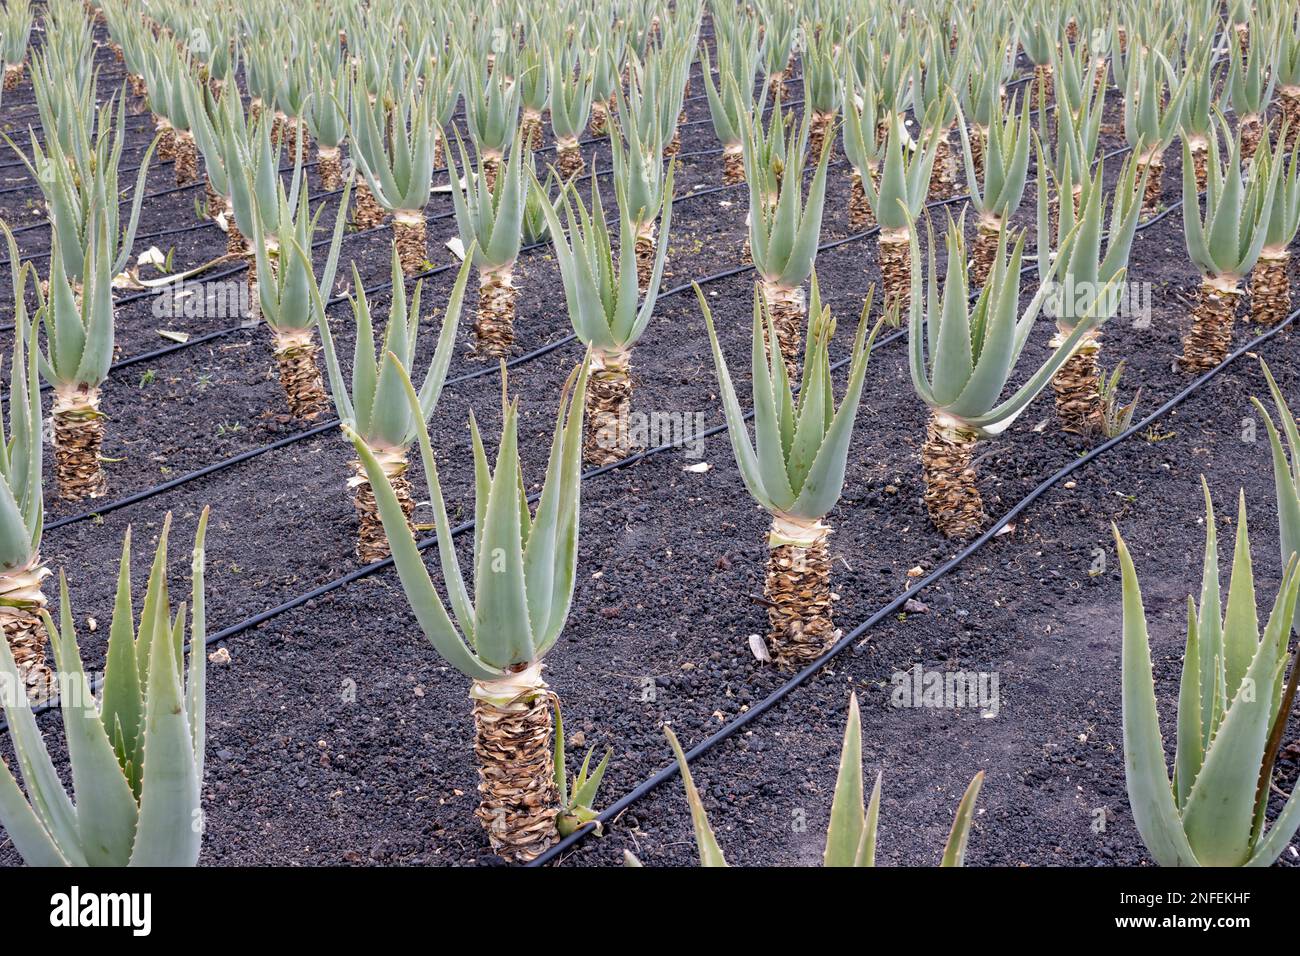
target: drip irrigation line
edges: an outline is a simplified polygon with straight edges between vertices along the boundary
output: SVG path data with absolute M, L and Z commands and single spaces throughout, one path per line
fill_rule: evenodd
M 877 624 L 903 606 L 907 601 L 949 574 L 996 536 L 1012 521 L 1062 480 L 1098 458 L 1110 449 L 1143 430 L 1181 404 L 1235 361 L 1273 338 L 1300 317 L 1300 310 L 1296 310 L 1275 326 L 1237 349 L 1222 362 L 1197 378 L 1138 423 L 1062 467 L 1038 485 L 972 542 L 931 572 L 894 598 L 838 640 L 834 645 L 763 699 L 694 746 L 685 755 L 688 765 L 774 707 Z M 526 866 L 540 867 L 554 860 L 603 825 L 609 824 L 631 806 L 680 772 L 675 760 L 647 779 L 597 815 L 595 820 L 559 842 Z

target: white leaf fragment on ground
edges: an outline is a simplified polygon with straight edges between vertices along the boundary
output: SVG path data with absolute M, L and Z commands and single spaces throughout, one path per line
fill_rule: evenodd
M 166 256 L 156 247 L 151 247 L 137 256 L 137 264 L 141 266 L 148 265 L 152 265 L 160 268 L 166 263 Z

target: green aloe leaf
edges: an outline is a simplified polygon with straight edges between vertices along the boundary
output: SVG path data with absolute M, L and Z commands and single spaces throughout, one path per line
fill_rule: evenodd
M 1122 702 L 1125 771 L 1130 802 L 1135 824 L 1145 844 L 1159 864 L 1165 866 L 1197 866 L 1198 862 L 1184 831 L 1169 779 L 1157 709 L 1147 628 L 1140 587 L 1129 551 L 1118 531 L 1113 529 L 1122 570 L 1123 594 Z
M 702 867 L 728 867 L 722 851 L 710 826 L 699 794 L 694 783 L 686 757 L 676 736 L 670 727 L 665 725 L 664 729 L 677 760 L 690 810 Z
M 861 730 L 861 718 L 856 694 L 851 694 L 825 848 L 824 865 L 842 867 L 857 865 L 859 849 L 862 845 L 866 821 L 864 805 Z

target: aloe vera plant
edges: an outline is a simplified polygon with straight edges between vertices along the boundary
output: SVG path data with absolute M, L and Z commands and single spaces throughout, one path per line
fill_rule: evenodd
M 79 74 L 59 58 L 56 50 L 49 50 L 34 60 L 32 82 L 41 128 L 45 134 L 47 149 L 53 148 L 52 144 L 57 143 L 65 155 L 74 156 L 78 154 L 80 145 L 92 140 L 97 110 L 96 97 L 98 71 Z
M 839 761 L 822 864 L 828 867 L 874 867 L 883 775 L 877 772 L 869 802 L 865 802 L 860 711 L 855 692 L 850 697 L 849 709 Z M 702 867 L 727 867 L 723 851 L 711 827 L 683 750 L 671 726 L 664 729 L 677 761 L 691 814 L 696 843 Z M 940 861 L 940 867 L 962 867 L 975 814 L 975 805 L 984 779 L 982 770 L 972 779 L 959 803 Z M 625 850 L 624 862 L 630 866 L 642 866 L 636 856 Z
M 714 130 L 723 147 L 723 184 L 737 184 L 745 181 L 743 150 L 746 117 L 756 110 L 753 94 L 754 79 L 759 63 L 759 40 L 756 32 L 751 30 L 743 36 L 729 40 L 722 36 L 717 39 L 717 76 L 715 80 L 713 63 L 706 44 L 701 46 L 700 59 L 706 96 Z M 766 96 L 760 98 L 757 108 L 760 116 Z
M 1104 68 L 1104 32 L 1093 40 L 1103 44 L 1103 57 L 1100 62 L 1094 58 L 1093 51 L 1088 44 L 1063 41 L 1059 48 L 1052 50 L 1053 82 L 1056 109 L 1077 116 L 1089 101 L 1104 91 L 1106 78 Z
M 561 711 L 557 698 L 555 704 L 555 730 L 554 761 L 558 811 L 555 818 L 556 832 L 563 838 L 594 822 L 596 832 L 600 831 L 598 812 L 594 808 L 598 791 L 609 765 L 612 748 L 608 748 L 594 769 L 590 766 L 595 747 L 589 748 L 577 773 L 570 779 L 567 773 L 565 737 Z
M 1288 149 L 1294 149 L 1300 132 L 1300 8 L 1288 12 L 1285 3 L 1278 8 L 1276 18 L 1270 22 L 1270 31 L 1278 37 L 1278 50 L 1274 65 L 1274 73 L 1283 126 L 1286 130 L 1284 141 Z
M 480 174 L 490 192 L 493 188 L 507 151 L 516 137 L 520 121 L 521 87 L 505 75 L 505 71 L 490 69 L 486 55 L 466 51 L 462 58 L 462 86 L 467 127 L 478 156 Z M 448 169 L 454 165 L 449 154 Z M 468 161 L 464 165 L 468 174 Z
M 344 181 L 341 151 L 347 136 L 347 123 L 351 113 L 352 73 L 343 63 L 335 50 L 317 53 L 309 62 L 312 91 L 305 106 L 303 121 L 316 147 L 317 167 L 323 189 L 329 191 L 341 189 Z
M 227 255 L 243 257 L 249 253 L 247 242 L 237 223 L 232 198 L 236 185 L 242 185 L 244 180 L 240 167 L 229 165 L 238 161 L 240 154 L 237 148 L 229 148 L 249 138 L 242 108 L 234 111 L 238 118 L 231 123 L 231 107 L 236 96 L 214 93 L 209 85 L 190 88 L 186 93 L 191 99 L 188 108 L 196 144 L 203 159 L 206 174 L 205 193 L 205 212 L 227 235 Z M 233 88 L 223 83 L 222 90 Z
M 14 340 L 7 401 L 7 416 L 0 416 L 0 626 L 20 679 L 18 684 L 33 699 L 42 700 L 49 696 L 52 675 L 46 660 L 47 633 L 40 615 L 47 604 L 41 582 L 51 573 L 39 557 L 43 530 L 43 491 L 42 416 L 35 335 L 36 329 L 28 315 L 25 298 L 28 276 L 33 270 L 31 264 L 21 264 L 16 243 L 8 227 L 4 226 L 13 278 Z
M 188 107 L 194 100 L 192 89 L 200 87 L 192 61 L 180 53 L 174 45 L 164 43 L 157 46 L 145 72 L 150 91 L 150 101 L 157 119 L 160 132 L 160 155 L 173 160 L 175 181 L 178 186 L 198 181 L 198 152 Z
M 976 533 L 985 519 L 972 456 L 978 440 L 1003 433 L 1061 368 L 1093 325 L 1081 321 L 1028 381 L 1001 403 L 997 401 L 1026 343 L 1061 264 L 1071 253 L 1069 238 L 1043 277 L 1042 284 L 1023 313 L 1017 318 L 1024 236 L 1019 236 L 1008 260 L 1006 233 L 1002 236 L 990 277 L 972 308 L 969 299 L 963 224 L 950 222 L 945 237 L 947 260 L 946 279 L 940 296 L 933 231 L 929 236 L 928 295 L 923 295 L 919 243 L 911 238 L 912 282 L 909 328 L 910 369 L 913 387 L 932 412 L 922 453 L 926 507 L 936 528 L 949 537 L 964 538 Z
M 864 187 L 864 182 L 870 181 L 875 189 L 879 189 L 880 171 L 885 149 L 885 137 L 881 137 L 882 124 L 887 130 L 890 123 L 872 77 L 870 73 L 859 86 L 850 78 L 846 79 L 846 93 L 842 113 L 842 140 L 844 152 L 852 168 L 848 209 L 849 223 L 852 229 L 861 232 L 875 225 L 874 215 Z
M 1234 325 L 1236 306 L 1242 294 L 1240 284 L 1257 262 L 1268 237 L 1268 225 L 1283 164 L 1269 161 L 1264 152 L 1243 171 L 1240 136 L 1233 137 L 1224 130 L 1231 144 L 1226 160 L 1221 161 L 1217 137 L 1211 140 L 1204 215 L 1200 211 L 1194 173 L 1188 145 L 1184 142 L 1183 196 L 1184 200 L 1184 230 L 1189 256 L 1202 275 L 1192 315 L 1193 326 L 1183 340 L 1183 352 L 1179 362 L 1186 371 L 1201 372 L 1220 364 L 1226 357 Z
M 378 97 L 373 103 L 361 96 L 353 96 L 351 153 L 373 199 L 392 216 L 393 235 L 405 276 L 412 276 L 424 269 L 427 260 L 425 208 L 431 196 L 435 131 L 432 90 L 426 86 L 424 91 L 403 96 L 398 90 Z
M 1059 229 L 1059 210 L 1067 194 L 1073 206 L 1076 220 L 1080 209 L 1081 172 L 1090 169 L 1097 161 L 1101 129 L 1106 103 L 1106 90 L 1104 86 L 1083 84 L 1076 108 L 1058 109 L 1049 114 L 1046 110 L 1038 110 L 1038 142 L 1041 146 L 1038 159 L 1039 171 L 1046 169 L 1051 175 L 1047 183 L 1055 190 L 1069 178 L 1074 188 L 1067 185 L 1065 193 L 1058 193 L 1049 208 L 1049 223 L 1054 233 Z M 1067 95 L 1061 90 L 1058 94 L 1063 100 Z
M 1007 83 L 1014 69 L 1015 49 L 1010 26 L 993 21 L 973 39 L 972 53 L 974 63 L 968 72 L 966 83 L 958 89 L 960 113 L 968 132 L 963 142 L 968 142 L 974 176 L 966 175 L 969 183 L 984 175 L 984 157 L 987 141 L 995 123 L 1001 120 L 1005 109 Z M 1025 103 L 1032 98 L 1026 93 Z
M 13 0 L 0 11 L 0 61 L 3 65 L 3 91 L 10 91 L 18 88 L 24 79 L 30 38 L 34 23 L 34 18 L 30 0 Z
M 982 287 L 987 280 L 1008 219 L 1020 205 L 1027 181 L 1031 135 L 1028 98 L 1024 101 L 1018 114 L 1014 97 L 1007 112 L 996 117 L 985 135 L 982 150 L 982 170 L 977 171 L 967 125 L 959 115 L 958 128 L 962 143 L 964 164 L 971 208 L 977 213 L 976 238 L 972 248 L 971 283 Z
M 456 139 L 466 180 L 465 190 L 452 189 L 452 198 L 460 239 L 479 271 L 479 303 L 474 326 L 475 352 L 483 356 L 500 357 L 507 355 L 513 346 L 516 290 L 513 280 L 513 270 L 521 248 L 526 201 L 525 160 L 532 154 L 521 140 L 517 141 L 505 165 L 491 183 L 486 173 L 486 158 L 480 154 L 478 176 L 471 176 L 470 160 L 458 133 Z M 458 181 L 460 174 L 449 150 L 448 167 L 453 182 Z
M 647 294 L 653 274 L 656 251 L 656 224 L 666 200 L 663 132 L 658 122 L 634 110 L 633 103 L 618 92 L 618 135 L 611 136 L 612 173 L 614 178 L 623 183 L 622 198 L 627 203 L 626 210 L 635 224 L 635 241 L 633 249 L 637 268 L 638 288 L 642 295 Z
M 280 168 L 281 148 L 272 144 L 270 134 L 272 119 L 268 114 L 250 120 L 246 115 L 239 97 L 230 92 L 219 99 L 220 122 L 214 126 L 214 140 L 220 147 L 226 182 L 230 190 L 227 223 L 227 254 L 240 256 L 248 265 L 247 280 L 252 299 L 256 302 L 258 263 L 256 244 L 251 241 L 259 227 L 275 252 L 282 184 Z M 288 193 L 290 204 L 295 206 L 303 182 L 301 153 L 294 154 L 294 169 Z
M 462 576 L 430 441 L 414 388 L 394 356 L 387 359 L 398 367 L 416 423 L 423 465 L 433 508 L 442 570 L 455 620 L 449 615 L 428 574 L 399 502 L 381 464 L 358 434 L 345 425 L 372 486 L 402 586 L 420 627 L 442 658 L 470 679 L 475 725 L 475 750 L 480 762 L 480 807 L 475 811 L 497 853 L 510 861 L 533 860 L 557 840 L 558 797 L 552 742 L 551 690 L 542 676 L 543 660 L 559 638 L 570 608 L 577 568 L 583 406 L 587 381 L 587 362 L 572 372 L 562 390 L 544 483 L 535 512 L 525 496 L 518 453 L 518 401 L 506 403 L 495 469 L 490 469 L 475 419 L 470 417 L 475 466 L 474 592 L 472 598 Z
M 1265 241 L 1251 273 L 1250 286 L 1251 315 L 1255 321 L 1267 325 L 1274 325 L 1284 320 L 1291 312 L 1290 277 L 1291 254 L 1289 247 L 1300 229 L 1300 152 L 1292 151 L 1289 165 L 1285 154 L 1290 150 L 1283 135 L 1270 161 L 1278 170 L 1278 180 L 1267 219 Z M 1263 147 L 1266 152 L 1269 148 L 1266 135 Z
M 952 149 L 949 134 L 957 115 L 958 101 L 953 91 L 963 86 L 971 66 L 971 55 L 967 46 L 960 46 L 955 53 L 950 48 L 948 36 L 935 27 L 929 27 L 927 39 L 920 41 L 919 55 L 913 59 L 913 87 L 914 107 L 921 122 L 921 139 L 934 144 L 935 154 L 931 167 L 928 196 L 933 201 L 948 199 L 957 194 L 957 157 Z
M 555 138 L 558 168 L 562 176 L 567 179 L 582 173 L 586 166 L 578 140 L 587 126 L 592 100 L 591 75 L 583 66 L 583 58 L 577 48 L 569 45 L 558 56 L 553 53 L 548 56 L 551 124 Z
M 305 50 L 298 48 L 293 41 L 294 30 L 291 25 L 288 36 L 278 29 L 272 34 L 275 38 L 274 49 L 278 50 L 279 66 L 273 73 L 272 101 L 274 108 L 272 135 L 275 142 L 286 147 L 290 154 L 300 150 L 305 154 L 309 148 L 307 129 L 304 119 L 312 92 L 312 77 Z
M 1278 52 L 1278 39 L 1255 43 L 1248 51 L 1240 44 L 1230 43 L 1224 98 L 1237 117 L 1237 132 L 1241 139 L 1242 160 L 1248 161 L 1254 156 L 1264 132 L 1264 113 L 1272 100 L 1277 78 L 1271 67 Z
M 1209 144 L 1211 138 L 1218 134 L 1214 115 L 1216 100 L 1215 92 L 1216 78 L 1214 67 L 1215 44 L 1211 40 L 1190 52 L 1187 67 L 1191 75 L 1183 106 L 1183 114 L 1180 123 L 1180 134 L 1188 145 L 1193 161 L 1198 190 L 1203 192 L 1206 188 Z
M 1296 554 L 1287 555 L 1284 576 L 1262 636 L 1257 617 L 1244 492 L 1240 495 L 1235 548 L 1226 606 L 1221 605 L 1216 513 L 1206 484 L 1206 541 L 1200 607 L 1188 596 L 1186 648 L 1178 697 L 1174 767 L 1171 781 L 1160 730 L 1147 621 L 1134 562 L 1117 528 L 1115 537 L 1123 578 L 1123 632 L 1122 677 L 1124 756 L 1128 792 L 1136 827 L 1155 861 L 1162 866 L 1265 866 L 1273 864 L 1300 827 L 1300 798 L 1293 794 L 1270 828 L 1265 825 L 1272 771 L 1296 689 L 1297 667 L 1286 681 L 1287 648 L 1300 582 Z
M 866 179 L 878 190 L 889 130 L 897 123 L 905 121 L 905 112 L 913 100 L 912 80 L 917 38 L 912 31 L 902 32 L 890 16 L 868 28 L 860 28 L 849 37 L 849 53 L 845 59 L 844 96 L 842 139 L 844 151 L 853 168 L 849 206 L 850 225 L 862 231 L 874 224 L 874 210 L 862 186 Z
M 593 175 L 590 212 L 584 205 L 575 187 L 565 187 L 562 200 L 568 231 L 534 175 L 530 190 L 546 216 L 564 287 L 571 323 L 578 338 L 589 348 L 591 356 L 590 377 L 586 393 L 587 434 L 584 445 L 584 461 L 597 467 L 623 459 L 634 449 L 629 430 L 632 393 L 631 352 L 651 318 L 657 298 L 657 290 L 666 257 L 671 220 L 673 169 L 669 167 L 662 230 L 657 245 L 650 292 L 638 303 L 636 270 L 616 262 L 599 188 Z M 615 178 L 618 209 L 618 248 L 626 248 L 634 242 L 636 226 L 626 206 L 625 185 Z
M 755 443 L 751 444 L 748 428 L 720 346 L 707 300 L 697 285 L 696 291 L 708 330 L 733 452 L 747 491 L 771 515 L 765 593 L 768 610 L 770 655 L 783 667 L 798 668 L 822 655 L 840 634 L 833 626 L 830 581 L 831 560 L 827 544 L 831 529 L 824 519 L 837 503 L 844 481 L 847 456 L 875 330 L 868 336 L 871 293 L 866 299 L 851 352 L 848 382 L 838 410 L 832 398 L 829 346 L 836 328 L 829 307 L 823 307 L 814 274 L 802 377 L 797 397 L 793 391 L 772 317 L 757 287 L 753 309 L 752 366 Z
M 186 51 L 194 57 L 199 81 L 217 95 L 221 93 L 228 78 L 237 71 L 241 62 L 241 51 L 236 40 L 240 30 L 232 10 L 222 7 L 215 7 L 208 9 L 196 9 L 189 11 L 193 19 L 185 44 Z
M 109 263 L 110 273 L 116 275 L 126 266 L 133 244 L 146 191 L 144 187 L 155 144 L 151 143 L 143 155 L 135 178 L 131 204 L 124 224 L 121 217 L 119 176 L 120 162 L 126 138 L 125 92 L 98 109 L 94 134 L 84 129 L 77 132 L 68 149 L 55 137 L 48 137 L 44 148 L 31 132 L 31 158 L 4 136 L 41 188 L 54 235 L 58 237 L 62 265 L 75 291 L 80 289 L 87 269 L 86 254 L 93 236 L 102 230 L 107 239 Z
M 1300 430 L 1288 404 L 1266 362 L 1261 357 L 1260 366 L 1266 380 L 1278 419 L 1276 426 L 1271 415 L 1259 399 L 1252 396 L 1251 401 L 1263 420 L 1269 436 L 1272 460 L 1280 550 L 1284 566 L 1293 556 L 1300 553 Z M 1293 631 L 1296 623 L 1293 618 L 1291 625 Z M 1284 449 L 1282 434 L 1287 441 Z
M 547 171 L 541 190 L 528 189 L 522 219 L 522 238 L 525 246 L 533 246 L 546 242 L 550 237 L 550 225 L 546 212 L 548 207 L 557 213 L 564 202 L 565 190 L 561 188 L 556 170 L 552 169 Z
M 366 446 L 382 468 L 409 522 L 416 506 L 407 474 L 409 449 L 416 439 L 417 426 L 396 366 L 384 359 L 389 354 L 396 356 L 402 368 L 413 369 L 419 344 L 422 279 L 408 301 L 396 249 L 393 250 L 392 299 L 378 357 L 371 308 L 355 262 L 353 266 L 353 286 L 357 291 L 349 300 L 357 329 L 350 382 L 344 377 L 323 303 L 313 301 L 317 314 L 323 317 L 319 324 L 332 397 L 338 416 Z M 427 422 L 436 408 L 451 360 L 471 259 L 465 259 L 448 300 L 436 346 L 418 393 L 420 415 Z M 390 553 L 366 470 L 359 459 L 352 462 L 352 475 L 348 483 L 353 492 L 358 519 L 357 555 L 364 564 L 379 560 Z
M 938 145 L 938 137 L 933 136 L 918 144 L 911 142 L 899 117 L 891 122 L 886 138 L 885 155 L 878 185 L 865 178 L 861 180 L 862 189 L 880 227 L 877 241 L 882 282 L 883 304 L 886 311 L 897 309 L 894 314 L 898 317 L 908 305 L 910 294 L 910 253 L 914 230 L 913 224 L 924 208 Z M 904 138 L 909 141 L 908 157 L 904 157 Z
M 1064 7 L 1055 0 L 1032 0 L 1030 12 L 1021 19 L 1019 41 L 1026 58 L 1033 64 L 1034 72 L 1033 101 L 1038 104 L 1044 104 L 1050 91 L 1053 72 L 1052 58 L 1057 46 L 1064 34 Z
M 1056 218 L 1049 214 L 1048 170 L 1040 152 L 1037 214 L 1038 268 L 1041 279 L 1048 263 L 1060 258 L 1053 293 L 1046 307 L 1058 330 L 1051 344 L 1060 346 L 1082 323 L 1090 327 L 1076 349 L 1052 379 L 1058 418 L 1066 431 L 1084 435 L 1108 434 L 1123 418 L 1115 418 L 1115 390 L 1119 378 L 1109 379 L 1097 367 L 1102 338 L 1100 324 L 1115 315 L 1141 210 L 1136 160 L 1128 159 L 1121 168 L 1112 192 L 1108 230 L 1105 209 L 1104 171 L 1100 163 L 1094 172 L 1074 173 L 1067 158 L 1055 191 L 1058 196 L 1073 195 L 1073 202 L 1056 201 Z
M 777 0 L 764 0 L 756 5 L 762 23 L 763 51 L 763 62 L 769 93 L 776 99 L 787 100 L 785 86 L 795 50 L 799 27 L 799 14 L 794 6 Z
M 620 67 L 625 51 L 625 33 L 616 26 L 603 25 L 597 26 L 593 24 L 590 28 L 592 36 L 591 44 L 588 48 L 588 60 L 592 81 L 592 102 L 589 132 L 596 137 L 608 135 L 610 112 L 618 110 L 615 95 L 619 85 Z
M 629 99 L 640 122 L 657 126 L 659 139 L 663 144 L 663 157 L 667 159 L 679 154 L 681 146 L 681 124 L 684 120 L 684 91 L 693 58 L 694 42 L 693 37 L 689 43 L 682 42 L 668 43 L 648 54 L 644 60 L 634 55 L 632 59 L 632 78 L 628 86 Z
M 71 796 L 64 788 L 26 696 L 13 690 L 22 686 L 19 669 L 7 642 L 0 641 L 0 677 L 6 689 L 1 695 L 26 794 L 9 768 L 0 761 L 0 824 L 25 862 L 31 866 L 196 866 L 203 836 L 202 787 L 206 735 L 204 549 L 208 512 L 205 508 L 198 522 L 193 552 L 188 666 L 184 659 L 186 605 L 173 614 L 167 586 L 167 551 L 171 514 L 164 522 L 137 625 L 131 596 L 130 533 L 125 538 L 109 638 L 102 701 L 95 698 L 81 657 L 66 581 L 62 581 L 59 623 L 41 611 L 60 674 L 60 704 L 73 789 Z
M 824 154 L 823 145 L 832 134 L 835 118 L 840 112 L 843 100 L 843 72 L 844 46 L 838 29 L 806 21 L 802 27 L 803 47 L 801 54 L 803 73 L 805 110 L 809 115 L 808 152 L 814 163 Z
M 1134 52 L 1128 65 L 1124 104 L 1124 129 L 1126 141 L 1138 160 L 1145 185 L 1143 212 L 1149 216 L 1159 209 L 1163 193 L 1164 154 L 1178 132 L 1183 110 L 1183 103 L 1195 75 L 1193 71 L 1184 71 L 1181 81 L 1167 56 L 1155 48 Z
M 296 417 L 307 420 L 317 417 L 329 406 L 316 356 L 315 329 L 325 323 L 323 301 L 332 289 L 340 252 L 351 185 L 350 179 L 342 195 L 327 258 L 318 283 L 310 257 L 294 254 L 294 249 L 310 250 L 324 204 L 312 212 L 305 182 L 287 192 L 277 177 L 277 202 L 272 215 L 262 212 L 255 218 L 252 236 L 257 268 L 256 290 L 262 315 L 272 333 L 272 348 L 289 408 Z
M 94 231 L 83 250 L 84 270 L 80 287 L 75 289 L 63 262 L 62 237 L 55 231 L 48 282 L 48 299 L 41 302 L 41 323 L 46 335 L 46 349 L 40 361 L 41 373 L 54 392 L 53 418 L 59 496 L 67 500 L 101 497 L 107 491 L 107 481 L 100 460 L 105 415 L 99 410 L 101 388 L 113 359 L 114 309 L 112 294 L 112 262 L 113 246 L 104 217 L 98 215 Z
M 457 50 L 453 45 L 443 50 L 434 50 L 431 61 L 422 78 L 423 87 L 432 95 L 432 113 L 434 120 L 433 166 L 435 170 L 445 168 L 448 142 L 444 131 L 451 123 L 461 99 L 461 82 L 463 75 Z
M 524 43 L 521 47 L 511 50 L 507 69 L 499 58 L 495 70 L 508 77 L 519 93 L 520 109 L 521 114 L 518 134 L 521 142 L 530 150 L 538 150 L 543 146 L 542 127 L 542 115 L 550 100 L 549 75 L 544 54 L 540 48 L 541 44 Z M 538 29 L 529 36 L 535 41 L 541 40 Z
M 761 280 L 761 291 L 791 378 L 796 377 L 806 308 L 803 285 L 812 271 L 819 239 L 825 198 L 830 139 L 824 139 L 821 154 L 815 158 L 816 169 L 804 195 L 804 172 L 810 121 L 806 118 L 798 127 L 791 127 L 780 150 L 783 161 L 777 169 L 762 165 L 762 142 L 748 121 L 745 157 L 748 181 L 758 184 L 765 175 L 774 174 L 770 197 L 760 189 L 751 189 L 748 220 L 751 259 Z M 780 128 L 769 131 L 771 137 L 782 137 Z M 778 124 L 779 102 L 772 123 Z

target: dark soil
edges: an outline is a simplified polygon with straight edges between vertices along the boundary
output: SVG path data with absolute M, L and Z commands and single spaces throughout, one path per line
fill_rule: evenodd
M 1070 476 L 940 584 L 915 596 L 922 605 L 878 628 L 754 724 L 697 761 L 696 779 L 731 863 L 818 863 L 850 688 L 862 701 L 867 772 L 884 771 L 881 863 L 936 863 L 961 790 L 978 769 L 987 773 L 968 863 L 1124 865 L 1149 862 L 1127 811 L 1120 738 L 1118 569 L 1108 526 L 1116 521 L 1134 553 L 1148 604 L 1164 716 L 1171 716 L 1181 654 L 1185 594 L 1198 586 L 1203 531 L 1198 476 L 1207 475 L 1229 540 L 1235 490 L 1244 486 L 1250 506 L 1259 592 L 1266 602 L 1280 578 L 1268 444 L 1241 441 L 1251 395 L 1266 394 L 1256 363 L 1243 358 L 1166 418 Z M 459 864 L 494 861 L 478 823 L 467 680 L 443 663 L 417 629 L 394 573 L 383 569 L 229 638 L 230 664 L 209 666 L 206 864 Z M 693 461 L 677 448 L 585 482 L 578 588 L 566 631 L 548 658 L 547 677 L 564 703 L 567 731 L 613 753 L 601 805 L 629 791 L 670 759 L 662 727 L 671 723 L 687 748 L 774 691 L 786 677 L 752 659 L 746 638 L 766 630 L 761 595 L 766 517 L 746 495 L 724 434 L 705 441 L 706 473 L 683 471 Z M 134 526 L 136 585 L 141 587 L 164 512 L 176 515 L 172 568 L 181 595 L 193 525 L 204 504 L 214 509 L 208 547 L 209 629 L 228 628 L 354 570 L 355 518 L 345 484 L 350 452 L 337 432 L 325 432 L 117 510 L 48 531 L 43 557 L 68 574 L 78 620 L 107 622 L 123 531 Z M 110 502 L 303 430 L 288 414 L 263 329 L 256 327 L 118 369 L 104 388 Z M 921 499 L 919 453 L 927 413 L 909 384 L 904 337 L 873 355 L 842 501 L 831 517 L 837 620 L 847 631 L 909 585 L 909 568 L 932 569 L 958 549 L 931 529 Z M 1195 282 L 1176 211 L 1138 234 L 1131 276 L 1154 287 L 1150 326 L 1118 318 L 1106 328 L 1103 365 L 1127 360 L 1123 392 L 1142 387 L 1141 416 L 1188 383 L 1173 367 Z M 636 410 L 701 416 L 706 427 L 723 422 L 703 322 L 693 292 L 664 295 L 634 357 Z M 469 297 L 451 378 L 430 427 L 453 524 L 473 516 L 468 411 L 490 438 L 499 430 L 501 384 L 494 370 L 466 357 L 474 296 Z M 1058 430 L 1049 396 L 1041 397 L 1003 438 L 981 446 L 980 486 L 988 513 L 996 518 L 1088 446 Z M 565 863 L 614 864 L 631 848 L 647 863 L 687 865 L 696 861 L 681 785 L 670 782 L 565 858 Z M 739 188 L 676 203 L 666 288 L 738 265 L 747 195 Z M 527 482 L 540 482 L 561 385 L 581 353 L 571 342 L 512 369 L 508 389 L 522 399 L 521 446 Z M 899 709 L 890 705 L 891 675 L 914 666 L 998 673 L 1002 706 L 992 719 L 968 710 Z M 520 257 L 517 335 L 521 355 L 567 337 L 570 325 L 551 256 L 543 248 Z M 841 321 L 833 358 L 844 357 L 867 286 L 878 278 L 875 240 L 856 240 L 818 255 L 821 292 Z M 193 222 L 195 190 L 148 199 L 135 249 L 174 247 L 177 268 L 203 264 L 224 252 L 224 236 L 212 226 L 150 238 Z M 752 272 L 705 286 L 742 403 L 747 404 Z M 168 345 L 159 328 L 199 335 L 240 324 L 236 319 L 158 317 L 151 296 L 123 304 L 117 331 L 123 360 Z M 389 280 L 387 229 L 346 239 L 339 283 L 350 282 L 349 260 L 368 286 Z M 848 169 L 832 168 L 823 240 L 847 235 Z M 679 198 L 721 182 L 718 156 L 685 158 L 675 189 Z M 456 233 L 446 194 L 430 203 L 429 257 L 436 266 L 451 261 L 442 243 Z M 702 154 L 717 147 L 697 83 L 682 150 Z M 454 275 L 449 269 L 425 281 L 427 358 Z M 1285 332 L 1259 350 L 1294 398 L 1293 333 Z M 1015 381 L 1023 381 L 1048 354 L 1046 322 L 1023 355 Z M 330 310 L 345 366 L 351 366 L 351 316 L 344 304 Z M 102 661 L 106 625 L 80 635 L 88 667 Z M 1294 749 L 1281 762 L 1277 782 L 1289 791 L 1299 770 Z M 25 255 L 48 250 L 48 229 L 21 235 Z M 1171 150 L 1165 200 L 1177 200 L 1180 167 Z M 151 193 L 171 188 L 171 168 L 163 165 L 149 175 Z M 50 499 L 48 521 L 89 510 Z M 32 191 L 0 197 L 0 209 L 16 215 Z M 5 98 L 4 113 L 22 109 L 23 89 Z M 1032 184 L 1015 224 L 1030 225 Z M 56 748 L 58 718 L 41 720 Z M 12 848 L 0 843 L 0 862 L 18 862 Z M 371 298 L 384 317 L 387 296 Z

